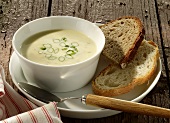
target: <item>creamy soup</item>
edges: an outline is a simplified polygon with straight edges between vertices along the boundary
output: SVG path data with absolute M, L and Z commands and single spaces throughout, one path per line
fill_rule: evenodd
M 23 56 L 32 61 L 43 64 L 50 65 L 65 65 L 74 64 L 82 61 L 87 59 L 95 54 L 97 48 L 96 47 L 95 43 L 88 37 L 80 32 L 72 30 L 49 30 L 51 31 L 47 31 L 41 32 L 32 36 L 25 40 L 21 47 L 21 52 Z

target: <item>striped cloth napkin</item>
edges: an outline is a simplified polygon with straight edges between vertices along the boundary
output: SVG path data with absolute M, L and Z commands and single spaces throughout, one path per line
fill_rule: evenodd
M 2 66 L 0 64 L 0 123 L 62 123 L 59 112 L 57 108 L 57 104 L 56 102 L 52 102 L 41 107 L 39 107 L 34 104 L 25 98 L 20 95 L 6 82 L 5 77 L 4 70 Z

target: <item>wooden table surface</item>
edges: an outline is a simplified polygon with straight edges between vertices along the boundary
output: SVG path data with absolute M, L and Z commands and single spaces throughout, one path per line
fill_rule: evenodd
M 28 22 L 35 19 L 47 16 L 65 15 L 74 16 L 88 20 L 92 22 L 96 22 L 96 21 L 104 23 L 110 20 L 115 19 L 122 16 L 136 16 L 140 18 L 144 25 L 146 33 L 145 39 L 152 40 L 158 44 L 159 46 L 161 57 L 163 70 L 159 81 L 156 86 L 141 102 L 147 104 L 168 108 L 170 107 L 169 91 L 170 83 L 169 79 L 170 61 L 170 0 L 108 0 L 0 0 L 0 63 L 5 69 L 7 82 L 13 87 L 17 90 L 12 81 L 8 68 L 10 57 L 13 51 L 11 44 L 12 37 L 15 32 L 19 27 Z M 62 117 L 62 121 L 65 123 L 108 123 L 112 122 L 119 123 L 139 123 L 137 122 L 146 123 L 169 123 L 170 121 L 169 119 L 155 117 L 135 114 L 131 113 L 121 113 L 116 115 L 104 118 L 83 120 L 84 119 L 76 119 L 72 118 Z

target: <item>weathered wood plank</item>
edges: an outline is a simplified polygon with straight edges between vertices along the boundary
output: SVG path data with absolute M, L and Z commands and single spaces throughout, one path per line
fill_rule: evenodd
M 169 42 L 170 36 L 170 1 L 168 0 L 163 0 L 165 1 L 159 0 L 157 0 L 158 10 L 159 18 L 158 18 L 160 23 L 160 27 L 162 42 L 165 54 L 165 59 L 166 57 L 167 62 L 164 63 L 167 64 L 167 67 L 169 75 L 170 77 L 170 40 Z
M 74 16 L 86 19 L 92 22 L 100 21 L 104 23 L 110 20 L 115 19 L 122 16 L 136 16 L 140 18 L 144 24 L 146 32 L 145 38 L 148 40 L 152 40 L 156 42 L 159 46 L 161 55 L 162 62 L 164 63 L 163 55 L 162 50 L 161 41 L 163 41 L 163 45 L 165 48 L 165 52 L 167 59 L 169 68 L 170 62 L 170 51 L 169 49 L 170 45 L 169 41 L 170 23 L 170 8 L 168 0 L 164 0 L 162 3 L 161 0 L 126 0 L 73 0 L 53 0 L 52 2 L 51 15 L 67 15 Z M 9 75 L 8 67 L 9 59 L 13 50 L 11 44 L 12 37 L 15 31 L 22 25 L 34 19 L 48 15 L 47 14 L 48 4 L 48 0 L 24 0 L 26 1 L 18 0 L 0 0 L 0 53 L 0 64 L 2 64 L 5 69 L 8 82 L 12 85 L 11 79 Z M 147 122 L 165 123 L 169 122 L 169 119 L 159 118 L 152 117 L 134 114 L 122 113 L 117 115 L 108 117 L 107 118 L 86 120 L 62 117 L 63 122 L 70 122 L 81 123 L 85 122 L 89 123 L 93 123 L 100 122 L 98 123 L 110 122 L 125 123 L 136 122 L 147 123 Z M 142 101 L 144 103 L 169 108 L 169 90 L 166 77 L 165 66 L 163 66 L 163 73 L 157 85 Z M 156 11 L 158 8 L 159 15 L 157 15 Z M 162 27 L 159 29 L 159 21 Z
M 44 17 L 42 16 L 47 16 L 48 2 L 48 0 L 35 0 L 37 1 L 31 0 L 0 0 L 0 44 L 0 64 L 3 65 L 4 68 L 6 73 L 8 83 L 9 82 L 12 86 L 12 82 L 9 74 L 8 67 L 9 61 L 11 54 L 13 51 L 11 44 L 12 37 L 15 32 L 19 27 L 28 22 L 37 18 Z
M 162 63 L 164 63 L 160 34 L 159 29 L 158 20 L 156 1 L 154 0 L 120 0 L 82 0 L 84 1 L 76 0 L 59 0 L 57 1 L 53 1 L 52 6 L 52 15 L 67 15 L 74 16 L 86 19 L 92 22 L 94 22 L 98 21 L 104 23 L 110 20 L 115 19 L 122 16 L 135 16 L 139 17 L 142 21 L 144 25 L 146 33 L 145 38 L 148 40 L 152 40 L 158 44 L 160 51 Z M 158 118 L 147 116 L 133 114 L 123 113 L 122 113 L 117 115 L 105 118 L 93 120 L 83 120 L 81 121 L 77 119 L 69 118 L 64 118 L 63 121 L 68 122 L 74 122 L 78 123 L 83 122 L 91 123 L 96 122 L 111 122 L 111 120 L 118 123 L 133 122 L 142 122 L 140 123 L 153 122 L 166 123 L 170 121 L 167 119 L 162 118 Z M 163 64 L 163 70 L 162 75 L 157 85 L 146 98 L 144 98 L 142 102 L 145 103 L 153 105 L 161 106 L 162 107 L 169 108 L 169 98 L 168 96 L 169 90 L 167 82 L 165 66 Z

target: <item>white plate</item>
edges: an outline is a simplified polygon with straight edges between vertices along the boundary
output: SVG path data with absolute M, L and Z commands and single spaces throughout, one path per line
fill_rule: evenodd
M 85 119 L 98 118 L 105 117 L 113 115 L 120 113 L 120 111 L 117 111 L 106 109 L 97 108 L 92 106 L 87 106 L 81 103 L 80 100 L 71 100 L 67 101 L 63 102 L 65 103 L 60 103 L 58 104 L 58 108 L 61 114 L 62 115 L 68 117 Z M 136 87 L 131 91 L 128 93 L 124 94 L 120 96 L 114 97 L 115 98 L 134 101 L 134 102 L 138 102 L 142 100 L 153 88 L 157 83 L 160 77 L 162 68 L 160 58 L 158 61 L 157 69 L 154 76 L 151 78 L 149 82 L 142 85 Z M 31 101 L 37 105 L 40 106 L 46 104 L 38 100 L 26 93 L 18 86 L 17 82 L 27 82 L 23 74 L 18 58 L 15 53 L 13 53 L 10 60 L 9 66 L 9 70 L 12 77 L 12 79 L 17 88 Z M 86 94 L 93 93 L 91 88 L 91 84 L 89 81 L 89 84 L 82 88 L 71 92 L 59 93 L 53 93 L 56 95 L 62 98 L 67 97 L 71 97 L 69 96 L 75 97 L 79 97 Z M 109 61 L 101 56 L 96 73 L 96 75 L 105 67 L 109 64 Z

